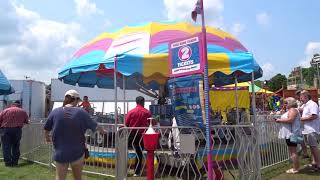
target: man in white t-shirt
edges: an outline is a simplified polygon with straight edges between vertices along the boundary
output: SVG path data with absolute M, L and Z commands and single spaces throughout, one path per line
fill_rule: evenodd
M 304 105 L 302 101 L 300 100 L 301 90 L 297 90 L 295 93 L 295 97 L 297 102 L 299 112 L 301 113 L 299 114 L 302 114 Z M 301 146 L 301 148 L 303 152 L 303 158 L 309 158 L 307 150 L 307 147 L 304 141 L 300 144 Z
M 306 142 L 310 147 L 313 158 L 313 162 L 312 163 L 313 167 L 318 169 L 319 171 L 320 169 L 320 156 L 318 148 L 318 133 L 320 128 L 319 117 L 319 108 L 317 104 L 313 101 L 311 100 L 311 96 L 309 92 L 307 91 L 302 91 L 300 96 L 301 100 L 304 104 L 303 109 L 301 120 L 303 124 L 303 129 L 302 133 L 304 136 L 306 140 Z

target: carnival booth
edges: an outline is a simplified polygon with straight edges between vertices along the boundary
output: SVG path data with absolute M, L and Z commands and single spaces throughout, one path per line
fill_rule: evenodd
M 198 46 L 197 42 L 202 41 L 201 35 L 201 27 L 182 22 L 174 23 L 166 23 L 151 22 L 134 26 L 127 26 L 117 31 L 110 33 L 103 33 L 85 45 L 74 54 L 70 62 L 63 67 L 59 72 L 59 79 L 68 84 L 86 87 L 94 87 L 115 89 L 115 126 L 118 127 L 117 116 L 117 94 L 116 87 L 121 87 L 125 92 L 125 89 L 136 89 L 157 98 L 160 105 L 171 104 L 172 108 L 172 117 L 175 117 L 178 126 L 193 126 L 203 128 L 205 123 L 203 115 L 204 113 L 203 76 L 201 72 L 188 76 L 171 76 L 173 72 L 167 69 L 173 64 L 168 63 L 171 57 L 169 44 L 178 39 L 193 38 L 194 46 Z M 221 86 L 229 84 L 253 80 L 262 76 L 262 70 L 254 59 L 252 54 L 232 35 L 219 29 L 211 27 L 207 27 L 207 39 L 208 69 L 210 85 Z M 190 66 L 197 68 L 197 63 L 189 61 L 192 56 L 190 52 L 177 46 L 176 51 L 182 52 L 177 71 L 179 71 Z M 91 151 L 92 158 L 101 159 L 105 157 L 115 160 L 114 154 L 102 154 Z M 199 59 L 199 49 L 191 52 Z M 230 151 L 230 156 L 227 155 L 223 157 L 234 157 Z M 183 59 L 187 52 L 189 58 Z M 154 106 L 154 112 L 160 112 Z M 210 103 L 215 105 L 215 99 Z M 127 159 L 130 161 L 130 153 Z M 189 50 L 194 50 L 192 46 Z
M 215 117 L 220 115 L 224 118 L 222 118 L 222 121 L 226 123 L 236 124 L 236 108 L 239 108 L 239 123 L 248 122 L 249 118 L 250 99 L 249 88 L 248 86 L 239 86 L 237 89 L 237 95 L 235 92 L 235 87 L 214 87 L 210 89 L 210 99 L 211 103 L 211 107 L 214 113 Z M 234 100 L 238 99 L 238 101 L 237 102 Z
M 255 97 L 256 106 L 257 112 L 268 111 L 266 110 L 271 110 L 274 108 L 276 108 L 276 110 L 279 106 L 278 99 L 274 93 L 266 89 L 260 87 L 250 82 L 241 82 L 243 83 L 238 83 L 237 87 L 248 87 L 249 90 L 250 100 L 252 103 L 252 97 Z M 235 87 L 235 84 L 230 84 L 232 85 L 227 85 L 223 87 Z M 250 105 L 250 114 L 252 115 L 253 113 Z

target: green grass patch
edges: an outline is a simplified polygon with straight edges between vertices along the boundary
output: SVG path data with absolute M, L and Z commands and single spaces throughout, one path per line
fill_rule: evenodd
M 309 159 L 301 159 L 300 157 L 300 169 L 299 173 L 295 174 L 287 174 L 284 172 L 292 167 L 292 164 L 289 162 L 284 162 L 280 164 L 262 170 L 262 175 L 261 175 L 263 180 L 270 180 L 268 179 L 275 180 L 319 180 L 320 178 L 320 172 L 314 172 L 309 168 L 305 167 L 305 165 L 310 163 L 312 161 Z
M 38 164 L 22 160 L 19 161 L 19 166 L 17 167 L 8 167 L 4 166 L 4 164 L 3 160 L 0 160 L 0 174 L 1 180 L 17 180 L 21 179 L 26 180 L 51 180 L 55 179 L 55 169 L 53 168 L 49 168 L 45 166 L 42 166 Z M 105 177 L 101 176 L 85 174 L 84 173 L 83 178 L 85 180 L 110 180 L 115 178 L 113 178 Z M 67 180 L 73 180 L 72 171 L 68 172 Z

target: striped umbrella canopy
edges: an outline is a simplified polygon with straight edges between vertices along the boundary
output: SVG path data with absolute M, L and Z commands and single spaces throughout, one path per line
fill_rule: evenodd
M 252 91 L 252 86 L 251 82 L 241 82 L 243 83 L 238 83 L 237 86 L 240 87 L 248 87 L 249 89 L 250 94 Z M 254 84 L 254 92 L 259 92 L 262 88 Z M 235 87 L 235 84 L 232 84 L 224 86 L 225 87 Z
M 7 95 L 11 94 L 15 92 L 13 88 L 8 80 L 2 72 L 0 69 L 0 95 Z
M 104 33 L 95 38 L 85 45 L 74 54 L 72 58 L 59 72 L 59 79 L 68 84 L 77 85 L 84 87 L 93 87 L 97 85 L 100 88 L 113 88 L 113 80 L 112 76 L 115 59 L 117 63 L 117 72 L 126 78 L 126 88 L 131 89 L 136 88 L 138 84 L 142 84 L 156 90 L 158 86 L 166 83 L 169 77 L 168 52 L 168 43 L 175 39 L 179 39 L 184 38 L 201 33 L 201 27 L 184 22 L 176 23 L 165 23 L 151 22 L 134 26 L 127 26 L 114 32 Z M 251 73 L 254 72 L 256 78 L 262 77 L 262 70 L 254 59 L 252 54 L 232 35 L 219 29 L 212 27 L 207 27 L 208 67 L 209 74 L 211 79 L 215 85 L 222 85 L 234 83 L 234 76 L 236 75 L 239 82 L 247 81 L 251 80 Z M 118 85 L 122 85 L 119 80 Z

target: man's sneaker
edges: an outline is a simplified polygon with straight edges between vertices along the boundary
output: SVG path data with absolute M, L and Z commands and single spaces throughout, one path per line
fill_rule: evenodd
M 134 174 L 133 177 L 138 177 L 139 175 L 138 174 Z

